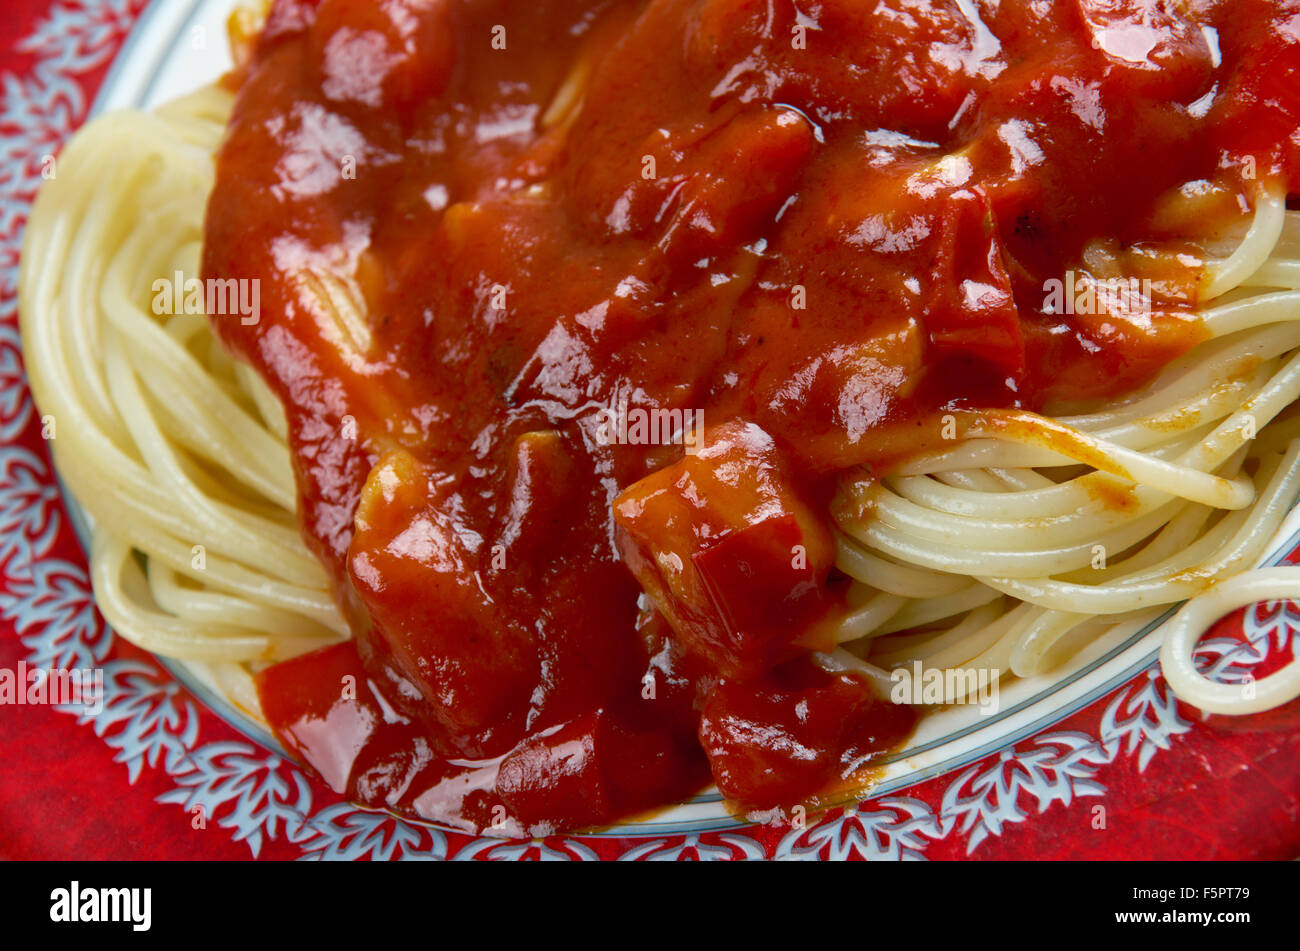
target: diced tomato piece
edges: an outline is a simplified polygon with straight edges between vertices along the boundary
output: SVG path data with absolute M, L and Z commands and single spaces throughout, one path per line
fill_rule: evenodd
M 1093 50 L 1105 59 L 1109 69 L 1103 81 L 1135 98 L 1145 97 L 1172 102 L 1188 102 L 1209 90 L 1215 79 L 1215 61 L 1201 19 L 1171 7 L 1162 0 L 1074 0 Z
M 531 830 L 541 824 L 554 824 L 556 828 L 583 824 L 602 818 L 609 813 L 606 790 L 598 767 L 595 732 L 597 715 L 592 714 L 555 727 L 531 737 L 507 755 L 500 765 L 496 789 L 511 814 Z
M 710 777 L 708 763 L 694 735 L 688 732 L 679 735 L 664 729 L 635 729 L 612 719 L 603 725 L 604 741 L 599 765 L 607 787 L 613 817 L 640 811 L 689 798 L 708 784 Z
M 686 649 L 723 674 L 762 669 L 799 651 L 794 642 L 830 605 L 825 584 L 834 560 L 829 528 L 796 491 L 771 438 L 754 424 L 728 423 L 707 433 L 703 450 L 637 482 L 614 501 L 619 551 Z
M 826 672 L 805 657 L 777 668 L 756 681 L 724 680 L 714 689 L 703 709 L 699 737 L 709 758 L 715 781 L 724 795 L 749 807 L 791 809 L 847 775 L 905 738 L 915 725 L 915 711 L 876 696 L 872 686 L 855 674 Z
M 573 827 L 598 823 L 692 794 L 708 779 L 707 765 L 697 749 L 662 732 L 630 729 L 605 710 L 575 719 L 529 738 L 502 761 L 495 790 L 512 815 L 535 833 L 556 827 Z
M 448 84 L 455 61 L 455 37 L 448 0 L 388 0 L 382 4 L 369 0 L 321 0 L 311 32 L 314 62 L 321 71 L 322 89 L 328 98 L 376 109 L 405 111 L 441 94 Z
M 924 321 L 931 343 L 940 350 L 961 351 L 991 363 L 1009 375 L 1019 375 L 1025 371 L 1025 346 L 1008 273 L 1003 260 L 1003 250 L 987 196 L 977 189 L 965 189 L 954 192 L 945 204 L 940 233 L 940 244 L 930 276 L 930 298 Z
M 291 751 L 312 766 L 336 792 L 346 792 L 355 761 L 368 742 L 382 718 L 380 708 L 371 691 L 353 640 L 280 662 L 257 674 L 255 679 L 264 715 L 278 737 Z
M 451 749 L 439 749 L 445 756 L 484 757 L 502 754 L 518 742 L 531 695 L 538 679 L 538 659 L 531 632 L 491 599 L 480 583 L 490 557 L 480 536 L 456 522 L 457 501 L 447 495 L 433 472 L 403 452 L 392 453 L 376 465 L 364 489 L 348 560 L 352 583 L 374 624 L 367 637 L 377 643 L 376 657 L 395 664 L 398 672 L 419 690 L 424 702 L 417 711 Z
M 563 510 L 575 477 L 574 461 L 559 432 L 552 430 L 525 433 L 516 440 L 506 476 L 509 493 L 509 501 L 498 539 L 504 550 L 502 559 L 511 571 L 517 573 L 525 571 L 537 561 L 537 556 L 550 541 L 555 528 L 556 512 Z
M 796 515 L 786 513 L 749 525 L 726 536 L 710 547 L 694 554 L 692 558 L 716 614 L 727 629 L 742 639 L 755 633 L 788 631 L 808 619 L 810 606 L 820 606 L 820 579 L 798 554 L 804 543 L 803 529 Z

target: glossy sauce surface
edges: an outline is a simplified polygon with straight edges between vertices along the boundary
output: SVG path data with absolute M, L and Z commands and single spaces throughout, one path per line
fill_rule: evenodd
M 472 827 L 535 832 L 594 825 L 688 796 L 713 778 L 743 808 L 791 810 L 876 760 L 910 733 L 915 713 L 881 700 L 858 674 L 823 670 L 811 652 L 830 647 L 846 584 L 835 570 L 827 503 L 844 468 L 883 472 L 898 459 L 939 444 L 938 413 L 954 408 L 1050 409 L 1128 393 L 1204 335 L 1192 312 L 1202 268 L 1190 238 L 1241 218 L 1252 186 L 1240 169 L 1297 186 L 1300 158 L 1300 3 L 1245 0 L 1173 4 L 1151 0 L 810 2 L 723 0 L 511 2 L 432 0 L 280 0 L 234 81 L 240 89 L 207 215 L 204 276 L 261 280 L 261 323 L 213 318 L 220 336 L 268 380 L 288 412 L 305 535 L 330 574 L 356 641 L 269 667 L 258 679 L 265 712 L 281 737 L 337 789 L 362 802 Z M 1153 278 L 1150 307 L 1088 315 L 1046 311 L 1044 282 L 1087 270 Z M 676 410 L 695 441 L 609 424 L 610 411 Z

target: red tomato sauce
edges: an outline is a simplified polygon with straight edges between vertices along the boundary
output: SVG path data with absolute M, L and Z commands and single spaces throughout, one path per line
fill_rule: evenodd
M 326 568 L 356 640 L 269 667 L 257 679 L 264 710 L 279 737 L 337 790 L 362 803 L 475 828 L 533 833 L 595 825 L 692 795 L 712 778 L 742 808 L 792 810 L 905 741 L 916 714 L 879 697 L 861 677 L 816 666 L 844 606 L 845 579 L 835 571 L 828 503 L 841 470 L 885 472 L 897 459 L 938 445 L 938 414 L 955 409 L 1018 408 L 1042 411 L 1126 394 L 1204 336 L 1193 310 L 1202 269 L 1190 239 L 1244 216 L 1252 180 L 1300 178 L 1300 2 L 1259 0 L 1177 3 L 1148 0 L 887 0 L 556 0 L 278 0 L 232 81 L 239 91 L 206 217 L 205 277 L 261 280 L 262 316 L 255 326 L 213 316 L 222 340 L 260 372 L 286 407 L 305 537 Z M 1098 246 L 1125 272 L 1158 279 L 1144 313 L 1067 314 L 1045 303 L 1045 282 L 1095 264 Z M 649 438 L 633 414 L 667 410 L 698 438 Z M 1209 195 L 1191 216 L 1165 196 L 1194 181 Z

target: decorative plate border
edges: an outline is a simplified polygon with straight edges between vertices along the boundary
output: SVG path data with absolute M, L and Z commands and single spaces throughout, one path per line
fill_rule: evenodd
M 104 709 L 93 717 L 76 708 L 62 709 L 103 739 L 134 784 L 146 769 L 164 774 L 172 785 L 157 801 L 205 816 L 257 857 L 272 840 L 294 843 L 303 859 L 427 859 L 662 860 L 744 858 L 821 859 L 869 858 L 914 859 L 934 854 L 977 856 L 983 844 L 1059 805 L 1108 796 L 1102 770 L 1126 759 L 1142 775 L 1155 757 L 1194 729 L 1193 712 L 1179 706 L 1154 668 L 1052 729 L 985 758 L 959 772 L 924 781 L 902 795 L 884 796 L 825 814 L 808 828 L 748 827 L 727 831 L 634 838 L 572 836 L 517 843 L 442 831 L 343 803 L 284 757 L 244 741 L 211 738 L 195 698 L 152 658 L 116 641 L 95 609 L 85 566 L 46 451 L 22 371 L 17 326 L 17 269 L 22 230 L 47 157 L 87 118 L 91 96 L 143 9 L 146 0 L 55 0 L 13 50 L 32 64 L 27 73 L 0 72 L 0 402 L 0 619 L 12 624 L 30 666 L 102 668 L 105 676 Z M 1221 680 L 1236 681 L 1300 648 L 1300 606 L 1285 602 L 1258 605 L 1246 612 L 1243 624 L 1200 644 L 1200 661 Z

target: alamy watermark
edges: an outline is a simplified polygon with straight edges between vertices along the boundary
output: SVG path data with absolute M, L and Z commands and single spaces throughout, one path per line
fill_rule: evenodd
M 135 932 L 149 931 L 151 927 L 152 889 L 147 887 L 117 888 L 104 888 L 82 887 L 79 881 L 73 880 L 68 888 L 56 888 L 51 893 L 50 921 L 58 923 L 129 923 Z
M 104 672 L 102 668 L 49 669 L 29 666 L 21 660 L 16 669 L 0 668 L 0 705 L 39 705 L 80 706 L 87 715 L 94 716 L 103 711 L 104 691 Z
M 1087 273 L 1067 270 L 1064 279 L 1051 278 L 1044 283 L 1044 313 L 1071 316 L 1088 316 L 1106 314 L 1149 314 L 1152 309 L 1153 282 L 1149 279 L 1127 278 L 1112 278 L 1098 279 Z
M 256 325 L 260 319 L 260 279 L 185 278 L 183 272 L 177 270 L 172 278 L 160 278 L 154 281 L 151 288 L 154 296 L 151 305 L 153 313 L 158 316 L 195 315 L 200 316 L 239 316 L 242 325 Z
M 1001 670 L 996 668 L 924 668 L 920 660 L 913 662 L 911 669 L 900 667 L 890 672 L 892 684 L 890 698 L 895 704 L 928 705 L 958 704 L 979 706 L 981 715 L 987 716 L 997 712 L 999 705 L 999 683 Z
M 704 414 L 702 409 L 630 408 L 626 399 L 620 399 L 617 404 L 601 410 L 595 440 L 600 446 L 621 445 L 682 445 L 687 455 L 695 455 L 703 446 Z

